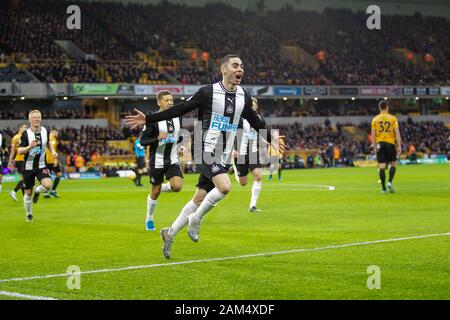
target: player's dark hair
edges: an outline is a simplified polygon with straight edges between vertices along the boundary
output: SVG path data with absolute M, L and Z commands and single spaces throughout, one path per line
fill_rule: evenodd
M 156 96 L 158 101 L 162 99 L 162 97 L 166 96 L 167 95 L 172 95 L 172 93 L 170 91 L 166 90 L 161 90 L 163 91 L 159 91 Z
M 388 106 L 389 108 L 389 103 L 387 101 L 383 100 L 381 101 L 380 101 L 378 105 L 381 111 L 382 110 L 387 110 Z
M 229 62 L 230 59 L 235 58 L 239 58 L 240 60 L 240 57 L 238 55 L 234 54 L 229 54 L 225 56 L 221 59 L 220 63 L 220 67 L 221 67 Z

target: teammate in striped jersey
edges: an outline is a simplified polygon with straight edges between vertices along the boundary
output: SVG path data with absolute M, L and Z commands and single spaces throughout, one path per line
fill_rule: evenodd
M 157 200 L 161 192 L 177 192 L 181 191 L 183 183 L 183 176 L 178 157 L 183 155 L 184 147 L 178 148 L 178 143 L 182 142 L 182 136 L 180 136 L 181 118 L 178 117 L 149 124 L 145 126 L 140 143 L 143 147 L 150 146 L 150 157 L 149 165 L 150 169 L 149 174 L 152 187 L 151 193 L 148 195 L 147 202 L 146 230 L 151 231 L 155 230 L 154 219 L 154 214 L 158 200 Z M 159 108 L 159 112 L 169 109 L 173 106 L 173 95 L 168 91 L 161 91 L 156 95 Z M 164 180 L 164 175 L 169 182 L 163 184 Z
M 24 155 L 18 154 L 18 149 L 20 145 L 22 133 L 27 130 L 27 126 L 25 124 L 21 124 L 19 127 L 18 133 L 12 138 L 11 143 L 10 156 L 8 166 L 11 170 L 16 168 L 20 176 L 20 180 L 15 187 L 14 190 L 9 193 L 9 196 L 15 201 L 17 201 L 17 196 L 16 194 L 20 189 L 24 195 L 23 180 L 22 176 L 24 161 Z
M 242 119 L 239 127 L 241 130 L 242 136 L 238 136 L 237 141 L 237 149 L 236 156 L 237 156 L 235 168 L 238 177 L 238 181 L 242 187 L 243 186 L 247 185 L 247 176 L 250 171 L 253 177 L 253 181 L 249 211 L 252 212 L 258 212 L 261 210 L 256 207 L 262 184 L 262 168 L 263 166 L 260 157 L 260 150 L 261 146 L 259 137 L 257 131 L 251 127 L 247 120 Z M 258 102 L 256 98 L 252 98 L 252 108 L 256 113 L 258 110 Z
M 162 228 L 161 233 L 163 240 L 163 253 L 166 258 L 170 258 L 173 239 L 180 230 L 189 224 L 188 236 L 196 243 L 199 239 L 200 226 L 204 216 L 222 200 L 230 192 L 231 183 L 227 173 L 227 167 L 231 165 L 231 155 L 239 122 L 242 117 L 248 121 L 255 130 L 266 129 L 265 124 L 252 108 L 252 102 L 250 94 L 240 86 L 244 73 L 242 62 L 238 55 L 228 55 L 221 59 L 220 68 L 223 79 L 217 83 L 200 88 L 198 92 L 184 102 L 162 112 L 147 115 L 136 109 L 137 115 L 126 116 L 126 122 L 132 129 L 144 125 L 181 116 L 191 111 L 198 109 L 198 122 L 194 130 L 193 157 L 197 169 L 200 173 L 196 192 L 192 200 L 188 202 L 170 228 Z M 272 138 L 268 132 L 265 139 L 270 143 Z
M 22 133 L 20 146 L 17 153 L 24 155 L 24 167 L 23 176 L 25 193 L 24 200 L 24 205 L 26 213 L 26 221 L 30 223 L 33 219 L 32 208 L 32 203 L 36 203 L 38 200 L 41 192 L 47 192 L 51 187 L 52 181 L 50 176 L 50 172 L 46 165 L 45 151 L 48 147 L 54 158 L 58 158 L 58 155 L 51 144 L 49 143 L 49 135 L 47 129 L 41 126 L 42 118 L 41 112 L 38 110 L 34 110 L 29 113 L 30 128 Z M 36 177 L 40 182 L 40 186 L 35 188 L 33 198 L 32 195 Z

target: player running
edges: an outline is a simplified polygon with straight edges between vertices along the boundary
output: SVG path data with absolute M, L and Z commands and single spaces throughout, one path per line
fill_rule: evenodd
M 30 128 L 22 133 L 20 146 L 17 153 L 24 155 L 24 165 L 23 176 L 25 193 L 23 202 L 26 213 L 26 221 L 30 223 L 33 219 L 32 208 L 32 203 L 36 203 L 38 200 L 41 192 L 46 192 L 50 189 L 52 181 L 51 182 L 50 172 L 46 165 L 45 151 L 48 147 L 54 158 L 58 158 L 58 155 L 49 141 L 49 135 L 47 129 L 41 126 L 42 118 L 41 112 L 38 110 L 34 110 L 29 113 Z M 33 198 L 32 196 L 35 183 L 35 177 L 39 180 L 41 185 L 35 188 Z
M 22 175 L 24 162 L 24 155 L 18 154 L 18 149 L 20 145 L 22 133 L 27 130 L 27 126 L 25 124 L 21 124 L 16 135 L 15 134 L 11 141 L 10 155 L 8 163 L 8 167 L 12 170 L 16 168 L 20 176 L 20 180 L 15 187 L 13 191 L 9 192 L 9 196 L 15 201 L 17 202 L 17 192 L 22 189 L 22 194 L 24 194 L 24 190 L 23 179 Z
M 251 127 L 247 120 L 241 119 L 239 127 L 242 131 L 242 137 L 238 137 L 237 142 L 237 150 L 236 157 L 237 155 L 236 163 L 234 167 L 238 178 L 238 182 L 243 186 L 247 185 L 247 176 L 250 171 L 254 179 L 253 180 L 250 205 L 248 211 L 253 212 L 260 212 L 261 210 L 256 207 L 261 190 L 262 182 L 262 165 L 260 157 L 260 149 L 261 147 L 257 131 Z M 252 100 L 252 108 L 256 113 L 258 110 L 258 103 L 257 99 L 253 97 Z
M 185 206 L 178 217 L 170 228 L 162 228 L 161 233 L 163 240 L 163 253 L 166 258 L 170 258 L 173 239 L 180 230 L 189 224 L 188 234 L 192 241 L 198 242 L 201 223 L 205 215 L 221 201 L 230 192 L 231 184 L 226 168 L 231 162 L 231 154 L 237 129 L 241 117 L 247 120 L 255 130 L 266 129 L 265 124 L 252 108 L 252 100 L 250 94 L 240 86 L 244 73 L 242 62 L 238 55 L 227 55 L 221 60 L 220 67 L 222 75 L 222 81 L 200 88 L 198 92 L 184 102 L 177 105 L 163 112 L 147 115 L 136 109 L 137 115 L 126 116 L 126 123 L 132 128 L 180 116 L 194 110 L 198 109 L 198 122 L 195 128 L 193 148 L 193 159 L 200 174 L 195 195 Z M 269 132 L 266 140 L 271 143 L 271 137 Z
M 150 123 L 145 126 L 139 143 L 143 146 L 150 146 L 150 159 L 149 164 L 150 170 L 149 174 L 152 187 L 151 192 L 148 196 L 147 203 L 146 230 L 151 231 L 156 230 L 154 223 L 154 214 L 158 200 L 157 200 L 161 192 L 177 192 L 181 191 L 183 184 L 183 176 L 178 157 L 183 157 L 184 147 L 178 148 L 178 144 L 182 141 L 183 136 L 180 136 L 181 123 L 181 118 L 175 117 L 169 119 L 160 121 L 156 123 Z M 159 107 L 159 113 L 167 110 L 173 106 L 173 95 L 168 91 L 162 91 L 157 94 L 157 103 Z M 164 175 L 169 182 L 164 184 Z
M 394 190 L 392 183 L 396 170 L 397 158 L 401 153 L 401 138 L 397 118 L 389 113 L 389 106 L 388 102 L 383 100 L 379 102 L 379 106 L 380 114 L 373 118 L 371 128 L 371 135 L 375 152 L 377 158 L 379 175 L 382 187 L 382 193 L 386 193 L 386 186 L 385 182 L 386 178 L 385 171 L 389 163 L 390 165 L 389 174 L 389 178 L 387 186 L 392 194 Z
M 53 157 L 52 153 L 48 148 L 46 151 L 46 159 L 47 165 L 49 170 L 55 174 L 56 176 L 50 191 L 44 194 L 44 198 L 51 198 L 49 197 L 59 198 L 59 194 L 56 191 L 63 174 L 62 167 L 60 162 L 58 158 Z M 49 139 L 50 143 L 55 151 L 58 150 L 59 143 L 58 140 L 59 132 L 56 130 L 51 130 L 50 132 Z

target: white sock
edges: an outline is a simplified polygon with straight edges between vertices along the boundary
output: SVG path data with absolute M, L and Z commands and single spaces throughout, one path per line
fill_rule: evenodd
M 212 208 L 216 206 L 218 202 L 222 200 L 225 196 L 225 195 L 220 192 L 217 188 L 215 188 L 209 192 L 204 199 L 201 204 L 196 211 L 193 218 L 197 220 L 202 220 L 203 216 L 207 214 Z
M 172 190 L 170 184 L 171 183 L 166 183 L 162 185 L 161 192 L 172 192 Z
M 252 192 L 250 206 L 250 208 L 255 206 L 255 208 L 260 194 L 262 182 L 260 181 L 253 181 Z
M 44 187 L 41 185 L 37 187 L 36 187 L 34 191 L 35 193 L 48 192 L 48 190 Z
M 169 230 L 169 235 L 173 237 L 188 224 L 189 215 L 193 214 L 197 210 L 198 206 L 195 202 L 191 200 L 186 204 L 177 218 L 173 223 Z
M 2 184 L 0 184 L 0 193 L 2 190 Z
M 27 215 L 32 215 L 32 196 L 28 196 L 26 193 L 23 198 L 24 207 Z
M 150 195 L 148 195 L 147 202 L 147 220 L 153 220 L 153 215 L 158 201 L 156 200 L 151 199 Z

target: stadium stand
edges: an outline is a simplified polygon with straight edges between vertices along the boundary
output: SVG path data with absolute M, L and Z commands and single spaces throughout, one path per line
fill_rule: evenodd
M 357 13 L 341 9 L 327 9 L 322 13 L 298 11 L 289 7 L 268 11 L 262 17 L 253 12 L 241 11 L 224 4 L 209 4 L 200 8 L 163 2 L 157 5 L 124 4 L 108 2 L 97 3 L 83 2 L 84 13 L 82 30 L 67 30 L 62 14 L 70 2 L 60 1 L 28 0 L 17 1 L 1 0 L 0 27 L 0 48 L 17 62 L 24 63 L 28 70 L 42 81 L 118 82 L 147 83 L 172 79 L 181 83 L 199 84 L 218 80 L 217 59 L 230 52 L 238 52 L 244 60 L 247 73 L 245 83 L 250 84 L 337 84 L 342 85 L 357 84 L 362 85 L 379 84 L 446 84 L 450 73 L 450 46 L 447 40 L 450 25 L 447 19 L 437 17 L 383 15 L 383 29 L 375 33 L 365 28 L 366 15 L 362 12 Z M 55 40 L 71 41 L 86 54 L 93 55 L 95 62 L 77 59 L 59 47 Z M 300 50 L 303 54 L 300 58 L 313 57 L 312 62 L 299 61 L 298 53 L 286 53 L 288 47 Z M 60 65 L 71 65 L 70 72 Z M 5 78 L 4 72 L 0 72 L 0 80 Z M 229 14 L 223 15 L 225 9 Z

